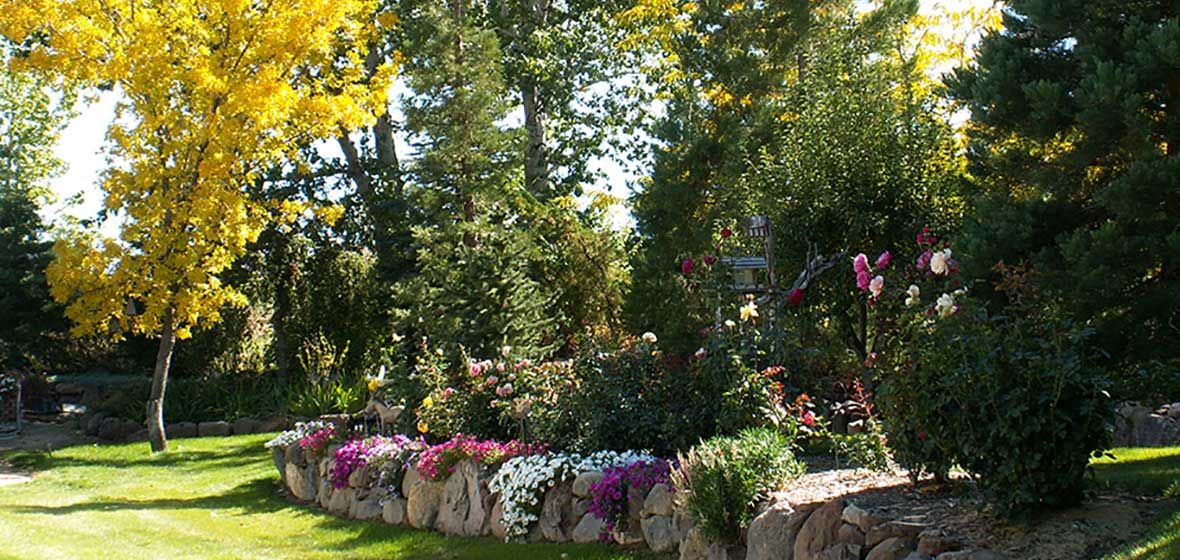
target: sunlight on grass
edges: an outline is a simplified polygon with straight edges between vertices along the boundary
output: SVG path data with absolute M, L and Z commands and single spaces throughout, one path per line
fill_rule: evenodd
M 278 476 L 263 445 L 269 435 L 173 440 L 174 452 L 150 457 L 146 443 L 66 448 L 53 453 L 19 452 L 0 457 L 19 468 L 39 471 L 33 482 L 0 489 L 0 558 L 340 558 L 555 559 L 562 558 L 627 559 L 640 556 L 603 546 L 515 545 L 487 539 L 459 539 L 376 523 L 339 519 L 310 508 L 289 503 L 274 494 Z
M 1170 486 L 1180 479 L 1180 447 L 1162 448 L 1116 448 L 1110 452 L 1115 458 L 1106 457 L 1092 462 L 1096 482 L 1100 487 L 1121 489 L 1146 495 L 1159 496 Z M 1107 556 L 1104 560 L 1174 560 L 1180 557 L 1180 510 L 1165 517 L 1151 528 L 1149 534 L 1116 553 Z

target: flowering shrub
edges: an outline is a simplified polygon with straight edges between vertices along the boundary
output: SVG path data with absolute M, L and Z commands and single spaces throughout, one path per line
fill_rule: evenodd
M 304 438 L 309 435 L 331 426 L 331 424 L 323 421 L 316 420 L 308 422 L 299 422 L 291 429 L 283 432 L 265 444 L 266 448 L 285 447 L 297 444 Z
M 538 520 L 545 492 L 562 481 L 571 479 L 580 473 L 590 471 L 605 471 L 608 467 L 630 464 L 640 461 L 655 461 L 653 457 L 643 453 L 631 451 L 620 452 L 600 451 L 589 455 L 557 453 L 548 453 L 512 458 L 504 463 L 489 483 L 489 490 L 499 495 L 503 508 L 503 523 L 506 529 L 508 540 L 527 536 L 529 525 Z
M 537 454 L 543 452 L 546 446 L 542 444 L 532 445 L 515 440 L 503 443 L 490 440 L 478 441 L 472 436 L 460 434 L 445 442 L 428 447 L 419 453 L 416 463 L 416 468 L 425 479 L 437 481 L 445 478 L 454 471 L 456 464 L 465 459 L 471 459 L 486 465 L 495 465 L 514 457 Z
M 374 450 L 387 443 L 389 439 L 379 436 L 367 438 L 355 439 L 344 444 L 335 454 L 335 464 L 331 472 L 331 481 L 334 487 L 340 489 L 348 486 L 348 480 L 352 473 L 361 467 L 365 466 Z
M 607 467 L 604 471 L 604 477 L 590 486 L 590 499 L 589 512 L 604 522 L 606 533 L 614 532 L 626 515 L 629 492 L 634 491 L 645 497 L 656 484 L 669 482 L 670 464 L 664 459 L 648 460 L 644 459 L 623 466 Z
M 382 442 L 371 449 L 367 455 L 366 464 L 377 472 L 375 485 L 380 494 L 382 503 L 388 500 L 401 497 L 401 487 L 407 469 L 415 463 L 418 455 L 429 446 L 421 437 L 412 439 L 400 434 L 396 434 L 390 438 L 384 438 Z
M 0 394 L 10 392 L 14 392 L 20 387 L 20 377 L 18 373 L 16 371 L 0 373 Z
M 310 457 L 321 457 L 326 450 L 337 438 L 336 427 L 332 424 L 328 424 L 327 426 L 310 433 L 299 440 L 299 445 Z

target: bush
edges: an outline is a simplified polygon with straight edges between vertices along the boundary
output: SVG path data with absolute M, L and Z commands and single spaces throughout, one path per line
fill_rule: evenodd
M 890 442 L 903 465 L 944 472 L 952 460 L 974 475 L 988 498 L 1006 515 L 1019 516 L 1035 510 L 1073 505 L 1082 500 L 1084 470 L 1109 442 L 1109 426 L 1113 424 L 1114 404 L 1107 391 L 1111 382 L 1094 366 L 1085 341 L 1091 330 L 1029 312 L 1019 318 L 989 317 L 984 314 L 963 314 L 944 321 L 908 345 L 911 370 L 897 372 L 882 389 L 880 397 L 890 430 Z
M 736 542 L 752 520 L 756 504 L 790 479 L 802 475 L 805 466 L 795 458 L 791 439 L 780 432 L 767 428 L 747 429 L 736 437 L 718 437 L 703 442 L 679 458 L 679 466 L 673 473 L 673 483 L 684 496 L 685 509 L 694 517 L 702 533 L 711 540 L 723 542 Z

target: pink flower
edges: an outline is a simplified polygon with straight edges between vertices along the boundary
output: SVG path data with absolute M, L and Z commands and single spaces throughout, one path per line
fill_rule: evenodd
M 513 390 L 513 387 L 511 383 L 496 388 L 496 394 L 501 397 L 506 397 L 512 394 Z
M 879 298 L 884 286 L 884 279 L 881 275 L 877 275 L 870 281 L 869 285 L 869 289 L 872 293 L 874 298 Z
M 920 269 L 925 269 L 929 264 L 933 256 L 933 252 L 928 250 L 918 257 L 916 265 Z
M 716 262 L 716 258 L 711 254 L 708 254 L 704 256 L 703 260 L 706 266 L 711 266 Z
M 875 267 L 878 269 L 883 269 L 889 266 L 890 262 L 891 264 L 892 257 L 891 253 L 887 250 L 881 254 L 878 258 L 875 263 Z
M 444 397 L 448 397 L 452 396 L 455 392 L 454 388 L 448 387 L 444 390 Z
M 813 412 L 809 410 L 805 412 L 802 416 L 802 422 L 805 426 L 809 427 L 813 427 L 815 424 L 815 416 Z
M 805 294 L 804 289 L 796 288 L 791 291 L 788 296 L 789 302 L 794 305 L 799 305 L 803 301 Z
M 492 376 L 488 378 L 487 378 L 486 382 L 489 386 L 497 384 L 499 380 L 497 376 Z
M 862 291 L 867 291 L 870 287 L 871 279 L 869 274 L 866 269 L 866 271 L 861 271 L 857 273 L 857 287 Z
M 480 363 L 476 362 L 471 362 L 469 370 L 471 376 L 477 376 L 481 375 L 482 371 L 482 367 Z
M 854 258 L 854 271 L 858 273 L 867 273 L 869 269 L 867 257 L 865 254 L 861 253 Z
M 693 271 L 693 261 L 691 258 L 687 258 L 682 261 L 681 265 L 681 269 L 682 273 L 686 276 L 691 275 Z

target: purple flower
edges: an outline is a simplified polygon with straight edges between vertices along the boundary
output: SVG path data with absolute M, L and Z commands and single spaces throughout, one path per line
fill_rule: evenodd
M 875 263 L 875 267 L 879 270 L 886 268 L 891 263 L 892 257 L 891 253 L 887 250 L 879 255 Z
M 863 253 L 859 253 L 854 259 L 854 263 L 853 264 L 854 270 L 858 275 L 862 273 L 868 273 L 869 269 L 867 256 Z

